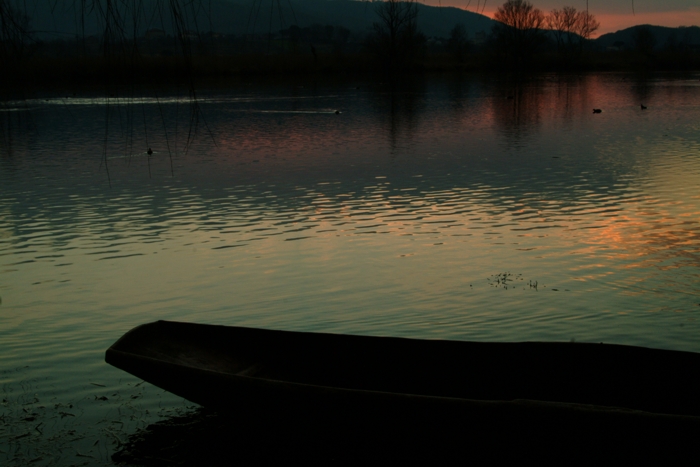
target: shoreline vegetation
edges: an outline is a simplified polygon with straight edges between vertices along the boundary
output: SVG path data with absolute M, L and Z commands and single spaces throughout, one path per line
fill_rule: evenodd
M 556 72 L 689 71 L 700 70 L 700 45 L 694 43 L 695 28 L 686 28 L 685 37 L 656 38 L 653 26 L 636 26 L 628 43 L 618 41 L 612 46 L 603 47 L 590 38 L 600 26 L 593 14 L 568 7 L 545 14 L 526 0 L 507 0 L 496 12 L 494 25 L 489 33 L 469 33 L 462 24 L 455 24 L 447 37 L 426 37 L 418 27 L 417 0 L 388 0 L 372 3 L 377 19 L 365 34 L 357 34 L 341 26 L 317 24 L 303 28 L 293 25 L 276 33 L 239 35 L 194 31 L 188 28 L 186 10 L 177 2 L 171 2 L 174 23 L 169 28 L 127 33 L 127 15 L 107 10 L 103 12 L 104 33 L 100 35 L 77 35 L 70 39 L 39 40 L 31 28 L 31 19 L 9 0 L 0 0 L 0 83 L 7 91 L 57 86 L 127 85 L 131 84 L 167 86 L 185 83 L 192 88 L 194 83 L 217 82 L 240 78 L 321 75 L 378 75 L 399 78 L 407 74 L 469 72 Z
M 193 55 L 184 60 L 182 56 L 152 55 L 141 55 L 130 64 L 99 56 L 49 57 L 35 57 L 24 60 L 17 66 L 7 70 L 2 79 L 23 82 L 56 82 L 104 78 L 108 80 L 133 79 L 137 82 L 148 81 L 155 78 L 170 79 L 173 72 L 181 76 L 190 74 L 198 78 L 224 78 L 249 75 L 272 74 L 382 73 L 386 71 L 382 63 L 378 63 L 375 56 L 370 52 L 304 54 L 298 53 L 266 55 L 251 52 L 232 55 Z M 648 58 L 633 51 L 586 53 L 574 63 L 563 62 L 556 54 L 542 54 L 534 58 L 522 71 L 540 72 L 571 71 L 697 71 L 700 67 L 700 53 L 660 53 Z M 476 72 L 513 71 L 513 68 L 487 53 L 475 52 L 458 61 L 454 60 L 448 52 L 430 52 L 421 55 L 399 70 L 403 72 Z
M 476 51 L 465 55 L 463 59 L 457 61 L 449 52 L 430 52 L 424 53 L 398 69 L 388 70 L 371 52 L 336 53 L 279 53 L 275 54 L 241 53 L 233 55 L 199 54 L 185 57 L 176 55 L 140 55 L 127 62 L 103 56 L 31 57 L 7 69 L 2 75 L 0 82 L 6 89 L 25 89 L 34 87 L 116 85 L 138 84 L 143 85 L 174 86 L 185 81 L 194 81 L 198 83 L 217 82 L 255 77 L 266 77 L 378 75 L 378 79 L 395 74 L 399 75 L 429 73 L 527 73 L 550 72 L 575 73 L 600 72 L 631 72 L 700 71 L 700 53 L 659 53 L 651 57 L 629 50 L 612 52 L 586 52 L 575 62 L 562 61 L 558 54 L 541 54 L 532 58 L 527 67 L 514 68 L 485 51 Z

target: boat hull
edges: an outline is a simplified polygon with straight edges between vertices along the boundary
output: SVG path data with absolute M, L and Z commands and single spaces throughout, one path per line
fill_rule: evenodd
M 645 454 L 686 453 L 700 434 L 700 421 L 693 398 L 678 399 L 698 382 L 686 372 L 673 381 L 668 378 L 678 366 L 698 364 L 697 354 L 595 344 L 484 344 L 282 332 L 180 323 L 160 322 L 145 325 L 129 332 L 106 352 L 107 362 L 164 389 L 203 406 L 215 409 L 250 428 L 249 432 L 279 440 L 295 440 L 293 445 L 313 439 L 315 445 L 349 444 L 367 446 L 378 442 L 388 450 L 413 446 L 426 455 L 425 449 L 456 453 L 464 446 L 481 450 L 497 449 L 504 439 L 513 452 L 556 447 L 590 457 L 590 448 L 609 456 L 631 448 Z M 559 376 L 540 377 L 546 368 L 555 372 L 562 359 L 581 364 L 593 351 L 597 358 L 603 373 L 621 369 L 617 379 L 603 382 L 590 377 L 591 368 L 580 367 L 580 372 L 561 370 Z M 434 387 L 421 379 L 458 369 L 460 360 L 482 354 L 479 364 L 463 365 L 464 376 L 436 378 L 439 385 L 455 384 L 460 387 Z M 521 380 L 508 373 L 524 360 L 551 355 L 548 363 L 532 361 L 528 371 L 516 372 Z M 566 392 L 568 381 L 578 373 L 591 382 L 582 389 Z M 413 365 L 415 374 L 403 377 L 407 391 L 388 391 L 401 385 L 403 379 L 388 364 L 393 361 L 403 372 Z M 372 378 L 361 377 L 361 370 L 349 363 L 354 357 L 369 367 Z M 344 374 L 358 378 L 343 385 L 334 385 Z M 630 382 L 630 370 L 639 371 L 634 365 L 648 369 Z M 641 389 L 636 385 L 662 377 L 667 379 Z M 386 366 L 385 381 L 372 383 Z M 627 404 L 618 403 L 625 390 L 630 397 Z M 314 363 L 298 361 L 316 355 Z M 327 367 L 327 376 L 315 374 Z M 413 361 L 394 360 L 401 355 Z M 635 361 L 647 357 L 646 363 Z M 509 383 L 517 387 L 500 387 Z M 487 397 L 490 389 L 495 397 Z M 676 395 L 673 401 L 663 400 Z

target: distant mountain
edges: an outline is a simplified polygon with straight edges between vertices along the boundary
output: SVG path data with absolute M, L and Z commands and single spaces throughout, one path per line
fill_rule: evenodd
M 206 0 L 202 2 L 191 2 L 182 12 L 189 29 L 204 32 L 211 31 L 222 34 L 259 34 L 276 33 L 294 24 L 302 28 L 315 24 L 341 26 L 363 35 L 378 19 L 375 9 L 377 4 L 369 1 L 335 0 Z M 27 8 L 31 29 L 37 32 L 37 36 L 44 39 L 57 38 L 73 38 L 76 34 L 101 35 L 104 29 L 97 10 L 81 12 L 80 3 L 73 0 L 58 0 L 51 3 L 53 7 L 37 6 Z M 489 33 L 494 21 L 483 15 L 451 7 L 435 7 L 418 3 L 418 26 L 429 37 L 447 37 L 451 29 L 457 24 L 463 24 L 472 39 L 479 32 Z M 161 9 L 164 3 L 153 0 L 142 0 L 136 28 L 137 34 L 142 35 L 149 29 L 163 29 L 167 34 L 172 34 L 171 11 Z M 122 17 L 127 18 L 126 30 L 132 35 L 134 22 L 132 12 L 125 10 L 132 2 L 114 2 L 120 6 Z
M 492 27 L 497 22 L 483 15 L 452 7 L 435 7 L 425 5 L 418 3 L 418 26 L 427 36 L 442 37 L 448 37 L 451 29 L 457 24 L 462 24 L 469 35 L 470 39 L 474 39 L 475 34 L 482 32 L 486 34 L 490 34 Z
M 253 11 L 251 3 L 238 3 L 243 0 L 220 0 L 216 3 L 212 3 L 212 9 L 218 2 L 217 9 L 221 7 L 221 14 L 211 15 L 218 19 L 211 22 L 214 31 L 238 35 L 246 33 L 264 34 L 270 31 L 275 33 L 294 24 L 302 28 L 315 24 L 339 26 L 344 27 L 357 34 L 363 35 L 368 32 L 374 23 L 379 21 L 376 11 L 379 2 L 344 0 L 289 0 L 285 3 L 276 1 L 271 9 L 268 3 L 257 11 Z M 495 22 L 486 16 L 452 7 L 434 7 L 417 3 L 418 28 L 428 37 L 448 37 L 451 29 L 458 24 L 462 24 L 472 40 L 480 32 L 488 34 Z M 263 0 L 269 2 L 273 0 Z
M 700 45 L 700 27 L 696 26 L 672 28 L 668 27 L 647 25 L 638 25 L 612 33 L 605 34 L 601 36 L 593 42 L 602 48 L 614 46 L 621 43 L 623 48 L 630 48 L 634 47 L 635 41 L 635 35 L 640 28 L 648 28 L 655 37 L 655 49 L 661 49 L 671 44 L 695 46 Z

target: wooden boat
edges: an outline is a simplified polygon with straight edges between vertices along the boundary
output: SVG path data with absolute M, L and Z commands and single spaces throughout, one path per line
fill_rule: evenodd
M 471 448 L 483 449 L 507 438 L 509 446 L 528 449 L 541 444 L 564 446 L 580 455 L 595 444 L 595 452 L 609 454 L 633 447 L 646 458 L 653 446 L 679 453 L 696 444 L 700 430 L 700 354 L 611 344 L 526 342 L 522 343 L 486 343 L 324 334 L 158 321 L 130 330 L 106 351 L 106 362 L 197 404 L 233 414 L 267 433 L 274 429 L 277 436 L 298 439 L 302 432 L 319 439 L 382 439 L 382 445 L 404 446 L 409 445 L 452 447 L 449 453 L 469 439 Z

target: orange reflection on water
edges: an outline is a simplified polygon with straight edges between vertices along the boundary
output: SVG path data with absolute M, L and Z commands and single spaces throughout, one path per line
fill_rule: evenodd
M 638 212 L 637 216 L 625 215 L 610 218 L 600 229 L 592 229 L 588 242 L 607 247 L 606 256 L 624 261 L 626 268 L 645 267 L 654 267 L 664 270 L 674 269 L 687 266 L 696 268 L 700 267 L 700 228 L 697 222 L 681 220 L 667 213 Z

